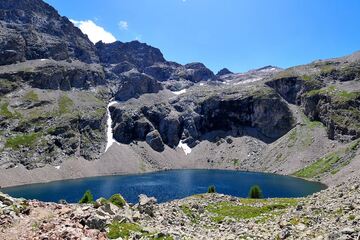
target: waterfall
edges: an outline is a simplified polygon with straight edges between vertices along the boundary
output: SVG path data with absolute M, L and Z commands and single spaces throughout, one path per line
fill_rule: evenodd
M 105 152 L 112 146 L 112 144 L 116 142 L 114 138 L 113 138 L 112 121 L 110 110 L 109 107 L 117 103 L 116 101 L 112 101 L 108 104 L 107 109 L 107 143 L 106 147 Z

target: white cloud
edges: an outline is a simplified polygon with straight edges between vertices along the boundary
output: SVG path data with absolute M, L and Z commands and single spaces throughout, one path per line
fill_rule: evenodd
M 88 20 L 80 21 L 70 19 L 71 22 L 76 26 L 85 34 L 86 34 L 93 43 L 98 43 L 96 42 L 102 41 L 105 43 L 111 43 L 116 41 L 116 39 L 111 33 L 106 31 L 103 27 L 96 25 L 92 20 Z
M 128 26 L 129 28 L 128 23 L 128 22 L 123 20 L 119 22 L 118 25 L 121 30 L 128 30 Z

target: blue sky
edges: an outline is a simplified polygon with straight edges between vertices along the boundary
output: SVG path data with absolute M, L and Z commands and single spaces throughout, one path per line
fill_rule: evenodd
M 129 41 L 137 39 L 160 49 L 167 60 L 175 61 L 183 64 L 196 61 L 202 62 L 215 72 L 226 66 L 234 72 L 240 72 L 268 65 L 275 65 L 284 68 L 310 62 L 317 59 L 321 59 L 345 55 L 360 50 L 360 0 L 272 0 L 128 0 L 78 0 L 74 1 L 54 0 L 45 0 L 58 10 L 60 14 L 77 21 L 77 26 L 81 24 L 90 31 L 94 30 L 93 35 L 111 40 Z M 97 26 L 101 27 L 107 32 L 98 31 Z

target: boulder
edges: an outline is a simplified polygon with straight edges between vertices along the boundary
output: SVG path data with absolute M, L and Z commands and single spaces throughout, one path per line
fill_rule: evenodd
M 164 144 L 159 132 L 156 130 L 149 132 L 146 136 L 146 141 L 151 147 L 153 149 L 156 151 L 160 152 L 164 151 Z
M 157 199 L 153 197 L 149 197 L 143 194 L 142 194 L 140 195 L 139 196 L 139 202 L 137 207 L 140 213 L 144 213 L 152 217 L 154 216 L 154 206 L 156 205 L 157 201 Z

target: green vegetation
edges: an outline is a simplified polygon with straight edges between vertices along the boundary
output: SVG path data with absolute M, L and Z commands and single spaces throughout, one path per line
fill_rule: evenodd
M 123 197 L 119 194 L 115 194 L 113 195 L 109 198 L 109 202 L 110 202 L 120 208 L 123 208 L 125 206 L 126 202 Z
M 263 196 L 261 188 L 257 185 L 253 186 L 252 186 L 249 192 L 249 198 L 256 199 L 264 198 L 263 197 Z
M 7 148 L 11 148 L 15 150 L 19 149 L 22 147 L 30 147 L 34 145 L 37 141 L 40 135 L 40 133 L 32 133 L 28 134 L 18 135 L 14 137 L 8 138 L 5 144 L 6 149 Z
M 180 207 L 181 209 L 188 218 L 190 219 L 192 223 L 198 223 L 200 219 L 200 218 L 197 214 L 193 213 L 193 212 L 189 206 L 187 205 L 181 205 Z
M 208 191 L 206 192 L 211 193 L 216 193 L 216 189 L 214 185 L 212 185 L 208 187 Z
M 32 90 L 27 93 L 26 94 L 24 97 L 24 100 L 31 101 L 31 102 L 35 102 L 39 101 L 39 97 L 38 96 L 34 91 L 35 90 Z
M 343 167 L 349 164 L 355 156 L 355 152 L 360 148 L 360 140 L 356 140 L 350 144 L 345 148 L 343 148 L 324 157 L 318 160 L 312 164 L 292 174 L 299 177 L 308 178 L 313 178 L 326 173 L 336 174 Z
M 335 164 L 340 160 L 340 158 L 337 153 L 332 153 L 323 158 L 320 159 L 314 163 L 294 173 L 295 176 L 306 178 L 312 178 L 317 176 L 323 173 L 328 172 L 332 169 Z
M 306 96 L 310 96 L 309 97 L 317 95 L 326 95 L 331 96 L 334 102 L 339 104 L 347 102 L 360 98 L 360 92 L 356 91 L 352 92 L 348 92 L 343 90 L 339 90 L 334 86 L 328 86 L 330 87 L 320 89 L 312 90 L 306 93 Z
M 62 115 L 63 114 L 69 113 L 74 105 L 74 103 L 72 99 L 71 99 L 66 95 L 62 95 L 59 100 L 58 105 L 59 109 L 59 113 Z
M 115 221 L 111 223 L 109 227 L 109 231 L 107 235 L 109 239 L 116 239 L 120 238 L 125 239 L 130 239 L 132 234 L 135 234 L 140 235 L 139 239 L 162 240 L 172 240 L 174 239 L 170 236 L 161 234 L 151 233 L 148 232 L 143 230 L 140 226 L 134 223 L 123 223 L 116 221 Z
M 111 239 L 116 239 L 122 237 L 120 238 L 128 239 L 130 236 L 132 232 L 137 233 L 141 233 L 142 231 L 141 227 L 139 225 L 132 223 L 127 223 L 113 222 L 109 227 L 108 237 Z
M 296 142 L 298 137 L 297 134 L 298 129 L 297 128 L 293 128 L 295 129 L 292 129 L 289 135 L 288 140 L 288 146 L 289 148 L 294 146 Z
M 312 129 L 316 129 L 315 128 L 324 126 L 321 122 L 317 121 L 311 121 L 304 113 L 303 116 L 304 122 L 308 128 L 312 130 Z
M 336 68 L 330 64 L 326 64 L 320 67 L 321 75 L 326 76 L 333 74 L 336 70 Z
M 94 199 L 92 193 L 91 194 L 90 190 L 87 190 L 84 194 L 82 198 L 79 200 L 79 204 L 86 204 L 93 203 L 94 201 Z
M 10 105 L 7 103 L 3 103 L 0 107 L 0 115 L 7 118 L 11 118 L 13 117 L 13 113 L 9 111 L 8 106 Z
M 235 166 L 239 166 L 239 159 L 234 159 L 232 160 L 233 162 L 234 167 Z
M 6 93 L 10 92 L 16 89 L 19 86 L 14 82 L 10 81 L 6 79 L 0 79 L 0 95 Z
M 222 222 L 227 216 L 236 220 L 255 218 L 259 218 L 259 221 L 269 220 L 273 216 L 277 214 L 281 214 L 283 209 L 297 204 L 297 199 L 274 199 L 271 201 L 266 200 L 244 199 L 244 203 L 241 205 L 237 205 L 233 203 L 228 202 L 224 202 L 214 203 L 207 206 L 206 210 L 213 214 L 212 220 L 216 222 Z M 253 206 L 254 203 L 260 206 Z

